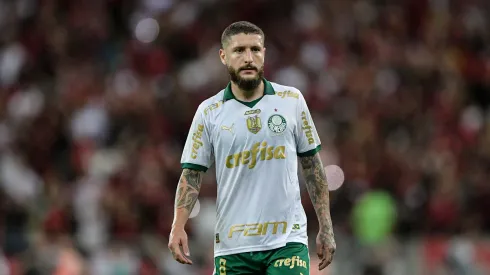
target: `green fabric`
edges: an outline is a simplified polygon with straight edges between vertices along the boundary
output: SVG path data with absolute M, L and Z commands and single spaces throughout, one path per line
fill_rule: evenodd
M 182 163 L 181 166 L 184 169 L 188 169 L 200 171 L 206 172 L 208 169 L 207 167 L 200 165 L 189 163 Z
M 250 108 L 252 108 L 265 96 L 263 96 L 259 98 L 250 102 L 247 102 L 236 99 L 235 100 L 245 105 Z
M 256 252 L 249 252 L 217 257 L 215 259 L 215 275 L 301 275 L 299 274 L 309 275 L 309 270 L 310 260 L 307 246 L 300 243 L 289 243 L 284 247 L 268 251 Z
M 223 102 L 225 102 L 228 100 L 234 99 L 243 104 L 251 108 L 253 108 L 263 97 L 263 96 L 255 100 L 250 102 L 246 102 L 242 101 L 236 99 L 232 91 L 231 86 L 231 82 L 230 82 L 225 89 L 223 97 Z M 275 93 L 271 83 L 264 78 L 263 77 L 264 87 L 264 95 L 274 95 Z
M 393 198 L 388 193 L 381 191 L 372 191 L 374 192 L 369 192 L 362 196 L 360 200 L 354 205 L 352 220 L 354 232 L 361 243 L 370 245 L 377 244 L 383 241 L 392 233 L 396 220 L 396 204 Z
M 315 154 L 321 150 L 321 145 L 318 145 L 317 147 L 311 150 L 301 153 L 297 153 L 298 156 L 301 157 L 307 157 L 315 155 Z

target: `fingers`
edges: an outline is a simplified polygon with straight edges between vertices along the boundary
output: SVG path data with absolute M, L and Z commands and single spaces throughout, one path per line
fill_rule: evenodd
M 320 270 L 324 269 L 326 265 L 324 264 L 326 263 L 325 258 L 327 256 L 326 249 L 325 245 L 321 244 L 323 245 L 317 245 L 317 255 L 320 260 L 319 266 L 319 270 Z
M 318 244 L 318 242 L 316 247 L 317 249 L 317 256 L 320 258 L 318 259 L 322 259 L 324 255 L 324 251 L 325 247 L 323 244 Z
M 319 264 L 319 270 L 322 270 L 329 266 L 333 259 L 334 251 L 333 249 L 325 248 L 322 252 L 322 257 L 319 256 L 320 261 L 321 260 Z
M 178 262 L 182 264 L 187 264 L 191 265 L 193 264 L 191 260 L 185 256 L 184 255 L 185 252 L 183 253 L 181 248 L 182 240 L 177 241 L 179 242 L 173 242 L 169 243 L 169 246 L 168 246 L 171 252 L 174 259 Z M 186 243 L 187 254 L 189 254 L 187 243 L 188 242 L 184 242 Z
M 332 259 L 332 257 L 328 256 L 327 257 L 321 258 L 321 262 L 319 264 L 319 270 L 323 270 L 324 269 L 331 263 Z
M 181 243 L 182 249 L 183 251 L 185 256 L 188 257 L 190 256 L 190 253 L 188 245 L 188 240 L 186 239 L 181 239 Z

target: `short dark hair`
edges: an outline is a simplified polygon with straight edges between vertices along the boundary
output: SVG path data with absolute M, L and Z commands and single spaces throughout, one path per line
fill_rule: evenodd
M 262 36 L 263 43 L 265 40 L 265 36 L 263 31 L 259 27 L 252 23 L 247 21 L 239 21 L 233 23 L 226 28 L 223 32 L 221 38 L 221 47 L 224 48 L 226 43 L 232 36 L 243 33 L 246 34 L 256 34 Z

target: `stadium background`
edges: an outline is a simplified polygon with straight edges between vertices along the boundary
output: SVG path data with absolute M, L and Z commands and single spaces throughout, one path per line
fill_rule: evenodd
M 166 248 L 172 217 L 174 193 L 181 170 L 179 165 L 180 155 L 190 122 L 198 104 L 224 87 L 229 78 L 217 55 L 221 31 L 236 20 L 248 20 L 260 26 L 266 33 L 266 76 L 269 80 L 298 87 L 305 95 L 323 143 L 322 157 L 325 165 L 338 164 L 344 171 L 347 180 L 340 189 L 331 193 L 332 207 L 338 250 L 329 272 L 316 273 L 316 255 L 312 255 L 312 274 L 490 274 L 490 248 L 485 241 L 490 225 L 490 63 L 489 2 L 484 0 L 360 0 L 298 1 L 145 0 L 0 0 L 0 261 L 0 274 L 188 274 L 211 275 L 215 196 L 214 169 L 206 173 L 201 193 L 199 215 L 190 221 L 188 230 L 194 266 L 183 266 L 173 261 Z M 310 239 L 314 240 L 317 232 L 314 211 L 305 191 L 304 204 L 310 220 Z

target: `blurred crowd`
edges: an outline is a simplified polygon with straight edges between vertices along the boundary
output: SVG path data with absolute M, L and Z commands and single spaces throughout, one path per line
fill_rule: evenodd
M 155 274 L 213 274 L 212 254 L 216 184 L 213 170 L 206 172 L 200 198 L 200 214 L 188 222 L 194 266 L 183 266 L 173 261 L 166 248 L 172 220 L 175 189 L 181 172 L 180 155 L 194 113 L 199 103 L 223 89 L 230 78 L 218 58 L 221 31 L 233 21 L 246 20 L 257 24 L 266 34 L 266 79 L 299 88 L 307 100 L 323 144 L 322 157 L 324 165 L 337 164 L 347 176 L 344 185 L 331 194 L 333 220 L 338 236 L 367 247 L 385 243 L 393 237 L 397 240 L 430 236 L 464 236 L 477 239 L 490 229 L 490 63 L 489 2 L 484 0 L 331 0 L 327 1 L 279 0 L 218 1 L 212 0 L 0 0 L 0 246 L 0 274 L 94 274 L 98 275 Z M 304 204 L 309 220 L 310 238 L 314 241 L 317 227 L 315 214 L 305 190 Z M 365 267 L 362 274 L 383 274 L 378 267 Z M 369 231 L 373 224 L 383 226 Z M 312 273 L 316 268 L 312 257 Z

